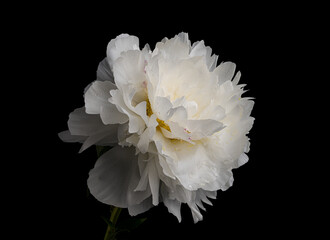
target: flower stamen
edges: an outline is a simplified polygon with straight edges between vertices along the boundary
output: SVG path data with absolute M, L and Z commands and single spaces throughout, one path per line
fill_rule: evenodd
M 149 99 L 147 99 L 146 102 L 146 113 L 149 118 L 152 114 L 153 114 L 151 106 Z
M 158 123 L 160 128 L 161 127 L 165 129 L 170 132 L 171 132 L 171 130 L 168 124 L 166 124 L 162 119 L 161 121 L 158 117 L 156 120 Z M 146 102 L 147 103 L 146 106 L 146 113 L 149 118 L 153 113 L 149 99 L 147 99 Z
M 184 131 L 188 133 L 191 133 L 188 129 L 184 128 Z
M 159 126 L 165 129 L 170 132 L 171 132 L 171 130 L 168 124 L 166 124 L 162 119 L 161 121 L 158 117 L 156 120 L 158 122 Z

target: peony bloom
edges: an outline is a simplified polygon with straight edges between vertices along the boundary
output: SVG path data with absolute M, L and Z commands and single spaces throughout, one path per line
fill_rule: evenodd
M 165 39 L 157 43 L 153 51 L 148 44 L 140 51 L 138 37 L 122 34 L 110 41 L 107 47 L 107 57 L 98 65 L 97 80 L 87 87 L 84 94 L 85 106 L 75 110 L 69 115 L 68 130 L 59 134 L 62 140 L 68 142 L 83 142 L 80 152 L 92 145 L 113 146 L 110 150 L 101 156 L 89 174 L 88 186 L 93 196 L 101 202 L 123 208 L 127 208 L 131 215 L 142 213 L 161 202 L 181 221 L 180 207 L 183 202 L 189 205 L 195 223 L 203 218 L 199 209 L 204 209 L 203 203 L 210 204 L 209 198 L 215 199 L 219 189 L 226 190 L 233 184 L 232 170 L 248 162 L 249 140 L 247 135 L 253 124 L 254 118 L 250 116 L 254 103 L 250 98 L 242 98 L 244 84 L 239 85 L 240 72 L 235 73 L 235 64 L 231 62 L 224 62 L 217 66 L 217 56 L 212 54 L 211 48 L 204 45 L 204 40 L 191 44 L 187 33 L 181 33 L 171 39 Z

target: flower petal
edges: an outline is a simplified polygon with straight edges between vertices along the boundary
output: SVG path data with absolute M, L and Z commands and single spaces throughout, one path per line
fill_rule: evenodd
M 242 153 L 239 158 L 237 162 L 238 164 L 236 168 L 237 168 L 243 165 L 248 162 L 249 158 L 245 153 Z
M 127 34 L 121 34 L 114 39 L 110 41 L 107 47 L 107 58 L 109 65 L 112 70 L 113 66 L 113 63 L 120 57 L 122 53 L 131 50 L 139 50 L 139 40 L 136 36 L 132 36 Z
M 192 213 L 193 219 L 195 224 L 196 223 L 199 221 L 203 220 L 203 217 L 198 208 L 196 204 L 194 203 L 189 203 L 188 201 L 188 205 L 190 208 Z
M 148 122 L 147 123 L 147 127 L 144 131 L 139 137 L 139 140 L 136 146 L 140 151 L 140 152 L 145 153 L 150 150 L 149 145 L 150 147 L 150 141 L 151 143 L 154 134 L 155 134 L 158 123 L 156 120 L 156 116 L 154 115 L 152 115 L 148 120 L 150 121 Z
M 94 168 L 90 171 L 88 181 L 87 181 L 90 191 L 95 198 L 101 202 L 118 207 L 125 208 L 139 204 L 150 196 L 150 189 L 143 191 L 134 191 L 139 181 L 140 177 L 138 166 L 138 160 L 135 154 L 135 149 L 131 148 L 116 146 L 101 156 L 97 161 Z
M 82 108 L 78 108 L 73 111 L 73 112 L 69 114 L 68 126 L 69 130 L 72 135 L 89 136 L 93 135 L 95 132 L 102 131 L 105 127 L 100 118 L 98 115 L 94 115 L 86 114 L 85 109 L 83 106 Z
M 143 82 L 146 80 L 145 71 L 144 73 L 145 68 L 145 64 L 146 59 L 144 53 L 140 51 L 127 51 L 121 55 L 121 57 L 117 59 L 114 63 L 113 67 L 113 71 L 115 79 L 116 86 L 124 93 L 127 88 L 127 84 L 133 85 L 137 92 L 139 89 L 143 90 L 144 88 Z
M 112 97 L 108 100 L 115 105 L 120 112 L 126 114 L 129 119 L 128 123 L 129 127 L 128 132 L 131 133 L 135 133 L 142 134 L 145 128 L 145 123 L 143 119 L 133 111 L 136 111 L 134 107 L 130 106 L 130 109 L 127 105 L 124 100 L 124 96 L 120 90 L 111 90 L 110 94 Z M 143 105 L 142 103 L 140 107 L 144 106 Z M 138 110 L 142 110 L 140 109 L 138 108 Z
M 159 192 L 160 180 L 158 172 L 156 165 L 156 161 L 158 160 L 157 155 L 151 155 L 148 160 L 143 160 L 147 163 L 142 165 L 144 165 L 144 169 L 143 169 L 141 174 L 141 178 L 135 190 L 133 191 L 143 191 L 148 188 L 147 187 L 149 183 L 152 195 L 152 204 L 154 205 L 158 205 L 159 201 Z M 141 161 L 138 162 L 141 163 Z
M 154 206 L 158 205 L 159 201 L 159 191 L 160 181 L 155 163 L 156 158 L 151 158 L 148 164 L 148 170 L 149 182 L 152 195 L 152 202 Z
M 210 119 L 218 121 L 220 121 L 226 116 L 225 111 L 225 110 L 222 106 L 218 105 L 211 105 L 207 107 L 200 113 L 200 119 Z
M 163 173 L 166 178 L 161 180 L 166 181 L 164 180 L 168 178 L 172 179 L 175 179 L 175 175 L 172 172 L 172 171 L 169 166 L 167 162 L 166 163 L 166 159 L 162 154 L 162 143 L 159 141 L 155 141 L 155 145 L 158 151 L 159 155 L 158 154 L 159 164 L 160 166 L 162 171 L 159 171 Z
M 86 139 L 87 137 L 86 136 L 72 135 L 69 130 L 65 130 L 67 131 L 63 131 L 58 134 L 59 137 L 62 141 L 67 142 L 78 142 L 83 143 Z
M 200 56 L 204 57 L 205 61 L 206 64 L 209 70 L 212 71 L 214 70 L 217 63 L 218 56 L 216 55 L 212 55 L 212 50 L 210 47 L 206 47 L 203 40 L 201 41 L 195 42 L 192 47 L 191 51 L 189 55 L 192 57 Z
M 143 171 L 142 171 L 140 180 L 137 186 L 134 190 L 135 191 L 144 191 L 146 190 L 149 183 L 148 172 L 148 168 L 149 167 L 145 166 Z
M 101 106 L 110 107 L 111 107 L 109 102 L 108 99 L 110 96 L 110 90 L 115 89 L 116 89 L 116 86 L 112 83 L 108 81 L 103 81 L 105 82 L 99 81 L 95 81 L 89 88 L 86 92 L 84 97 L 85 101 L 86 113 L 91 114 L 100 114 L 100 110 Z
M 233 84 L 236 85 L 238 84 L 241 76 L 241 73 L 242 72 L 238 71 L 235 76 L 233 80 Z
M 152 206 L 153 208 L 152 200 L 151 200 L 152 198 L 150 197 L 144 200 L 140 203 L 136 205 L 132 205 L 128 206 L 128 211 L 131 216 L 135 216 L 149 210 Z
M 199 207 L 204 210 L 205 210 L 204 205 L 203 207 L 203 202 L 207 204 L 212 206 L 213 205 L 211 201 L 207 198 L 210 198 L 215 199 L 215 198 L 217 191 L 206 191 L 202 189 L 198 189 L 196 192 L 196 197 L 195 201 L 198 207 Z
M 107 146 L 108 145 L 113 145 L 113 144 L 118 142 L 117 135 L 117 125 L 108 125 L 104 130 L 100 131 L 97 132 L 87 138 L 81 147 L 81 148 L 79 151 L 80 154 L 82 152 L 91 146 L 95 144 L 96 145 L 98 145 L 98 143 L 104 143 L 99 145 L 104 145 L 105 142 Z
M 169 212 L 176 216 L 179 222 L 181 222 L 182 218 L 181 217 L 181 202 L 175 199 L 171 198 L 170 199 L 169 191 L 172 191 L 164 184 L 162 184 L 161 187 L 161 193 L 164 205 L 166 206 Z
M 224 82 L 232 80 L 233 77 L 235 72 L 236 66 L 236 64 L 232 62 L 223 62 L 225 63 L 221 63 L 214 71 L 214 73 L 216 73 L 218 77 L 218 82 L 220 86 Z
M 114 83 L 113 73 L 112 72 L 109 65 L 107 58 L 105 58 L 99 63 L 97 71 L 97 80 L 100 81 L 109 81 L 113 83 Z
M 175 112 L 171 111 L 170 111 L 173 105 L 169 99 L 165 97 L 156 97 L 154 103 L 154 108 L 152 108 L 156 111 L 154 113 L 156 114 L 158 118 L 164 121 L 168 120 L 173 114 Z
M 139 140 L 136 147 L 139 149 L 141 153 L 146 153 L 148 151 L 150 140 L 150 132 L 149 128 L 146 128 L 144 132 L 139 136 Z
M 187 130 L 187 129 L 179 125 L 178 123 L 174 122 L 169 122 L 168 124 L 171 130 L 171 132 L 170 132 L 165 129 L 161 128 L 161 130 L 165 137 L 172 139 L 178 139 L 186 141 L 190 143 L 190 144 L 194 144 L 196 143 L 192 142 L 191 135 Z
M 170 122 L 171 121 L 178 123 L 180 124 L 178 125 L 184 126 L 186 125 L 188 116 L 187 110 L 182 106 L 180 106 L 171 110 L 174 112 L 171 114 Z
M 112 104 L 111 104 L 107 106 L 101 106 L 100 112 L 100 116 L 104 124 L 118 124 L 116 123 L 122 124 L 127 122 L 128 120 L 128 116 L 118 111 L 118 109 Z
M 163 203 L 164 201 L 164 204 L 167 208 L 170 213 L 171 213 L 176 217 L 180 223 L 182 219 L 181 216 L 181 202 L 167 198 L 164 198 Z
M 187 125 L 188 130 L 191 132 L 191 139 L 196 140 L 198 140 L 208 136 L 210 136 L 215 133 L 220 131 L 221 130 L 225 127 L 221 122 L 211 119 L 203 119 L 199 120 L 188 120 Z
M 165 165 L 169 168 L 171 173 L 179 180 L 181 186 L 190 191 L 196 190 L 200 188 L 211 191 L 218 190 L 219 188 L 218 178 L 219 170 L 215 161 L 207 152 L 203 144 L 196 143 L 194 145 L 185 141 L 181 141 L 177 140 L 173 141 L 166 138 L 160 133 L 156 131 L 155 138 L 155 142 L 162 147 L 161 151 L 160 153 L 164 156 L 166 160 L 159 164 Z
M 189 54 L 190 46 L 184 37 L 183 39 L 181 34 L 180 38 L 179 36 L 175 36 L 174 38 L 168 40 L 164 39 L 166 40 L 163 42 L 158 42 L 153 53 L 153 55 L 159 54 L 160 53 L 161 54 L 163 58 L 173 60 L 189 58 Z
M 188 33 L 180 32 L 182 33 L 180 33 L 177 35 L 181 40 L 183 43 L 189 46 L 191 45 L 191 43 L 189 39 Z
M 84 106 L 83 109 L 82 107 L 74 110 L 69 116 L 68 125 L 69 131 L 63 132 L 58 135 L 63 141 L 72 142 L 84 142 L 79 152 L 81 152 L 89 147 L 94 144 L 110 146 L 118 142 L 117 131 L 118 125 L 104 125 L 100 119 L 99 115 L 94 115 L 86 114 Z
M 114 124 L 118 123 L 122 124 L 128 121 L 128 119 L 126 115 L 118 111 L 118 110 L 114 104 L 110 103 L 108 99 L 111 98 L 110 91 L 116 88 L 114 84 L 108 81 L 95 81 L 88 89 L 85 94 L 85 101 L 86 113 L 91 114 L 99 114 L 104 124 Z

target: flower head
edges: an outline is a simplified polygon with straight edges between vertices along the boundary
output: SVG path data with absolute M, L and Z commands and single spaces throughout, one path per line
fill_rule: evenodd
M 191 44 L 187 33 L 181 33 L 170 39 L 166 39 L 157 43 L 153 52 L 147 44 L 141 51 L 138 37 L 122 34 L 109 42 L 107 49 L 107 56 L 99 65 L 97 72 L 97 80 L 88 86 L 84 95 L 85 106 L 76 110 L 70 114 L 68 123 L 69 131 L 61 132 L 60 136 L 64 141 L 71 142 L 78 141 L 83 143 L 81 151 L 93 145 L 115 146 L 100 157 L 89 174 L 88 186 L 92 194 L 101 202 L 119 207 L 128 208 L 130 215 L 137 215 L 162 202 L 181 222 L 180 205 L 185 202 L 190 207 L 195 223 L 203 218 L 198 208 L 204 209 L 203 203 L 211 204 L 208 198 L 216 198 L 217 190 L 227 190 L 233 183 L 232 169 L 240 166 L 248 161 L 249 141 L 247 135 L 253 124 L 254 118 L 250 116 L 254 102 L 249 98 L 242 97 L 244 85 L 239 85 L 240 72 L 235 73 L 235 63 L 225 62 L 217 66 L 217 56 L 213 55 L 210 47 L 205 46 L 204 40 Z

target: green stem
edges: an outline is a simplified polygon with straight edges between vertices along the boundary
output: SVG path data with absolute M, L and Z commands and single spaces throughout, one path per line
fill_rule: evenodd
M 105 240 L 115 240 L 116 231 L 115 226 L 117 222 L 117 221 L 122 209 L 117 207 L 113 207 L 111 214 L 110 221 L 113 225 L 113 227 L 112 227 L 109 225 L 108 225 L 104 239 Z
M 122 209 L 117 207 L 114 207 L 111 215 L 110 220 L 114 225 L 118 222 L 117 221 Z

